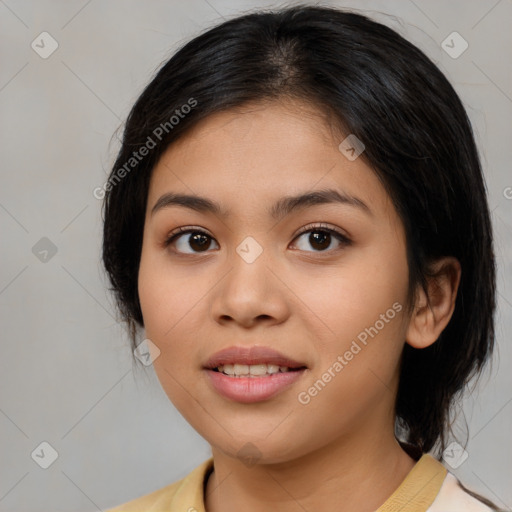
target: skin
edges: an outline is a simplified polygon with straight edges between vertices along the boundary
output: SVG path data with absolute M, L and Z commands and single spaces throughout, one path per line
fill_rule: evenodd
M 215 470 L 207 481 L 205 501 L 207 512 L 323 510 L 328 511 L 373 511 L 380 507 L 404 479 L 415 463 L 400 447 L 394 436 L 394 411 L 400 356 L 405 342 L 421 349 L 435 342 L 452 315 L 461 271 L 457 261 L 449 257 L 439 262 L 439 277 L 432 283 L 430 308 L 425 293 L 418 288 L 414 313 L 405 316 L 408 275 L 404 227 L 390 199 L 374 172 L 359 158 L 350 162 L 338 149 L 339 142 L 319 115 L 306 105 L 292 100 L 254 105 L 211 115 L 167 149 L 155 168 L 150 183 L 139 274 L 139 294 L 147 336 L 162 351 L 153 364 L 164 391 L 188 422 L 211 444 Z M 267 401 L 244 405 L 224 398 L 213 389 L 202 366 L 216 351 L 235 345 L 268 345 L 309 367 L 296 384 Z M 340 203 L 309 206 L 276 221 L 266 211 L 280 197 L 330 187 L 356 197 L 368 205 L 372 213 Z M 373 325 L 396 301 L 403 307 L 309 403 L 301 404 L 297 393 L 307 390 L 347 350 L 360 332 Z M 174 205 L 150 213 L 158 198 L 170 191 L 205 196 L 220 203 L 230 214 L 227 218 Z M 334 236 L 328 237 L 323 252 L 311 240 L 310 231 L 297 237 L 298 229 L 318 222 L 339 230 L 352 241 L 347 245 L 340 244 Z M 166 247 L 169 233 L 180 227 L 199 228 L 212 238 L 206 252 L 200 251 L 188 232 Z M 235 250 L 248 235 L 254 238 L 264 251 L 249 265 Z M 255 464 L 249 466 L 237 452 L 254 444 Z

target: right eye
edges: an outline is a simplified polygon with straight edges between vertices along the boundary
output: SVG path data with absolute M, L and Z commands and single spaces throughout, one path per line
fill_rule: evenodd
M 173 244 L 175 252 L 187 254 L 196 254 L 200 252 L 205 252 L 210 248 L 211 243 L 214 239 L 204 231 L 194 228 L 179 228 L 169 234 L 168 238 L 165 240 L 164 244 L 165 248 Z

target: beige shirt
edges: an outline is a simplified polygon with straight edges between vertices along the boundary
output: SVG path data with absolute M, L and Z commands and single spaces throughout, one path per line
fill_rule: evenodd
M 397 489 L 376 512 L 493 512 L 490 508 L 463 490 L 458 481 L 442 464 L 428 454 L 424 454 L 415 465 Z M 213 468 L 213 457 L 202 463 L 184 478 L 172 484 L 111 509 L 105 512 L 205 512 L 204 497 L 204 490 L 206 481 Z

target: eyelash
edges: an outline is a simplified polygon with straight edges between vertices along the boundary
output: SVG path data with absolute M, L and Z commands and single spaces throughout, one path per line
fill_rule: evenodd
M 323 251 L 303 251 L 306 252 L 312 252 L 320 254 L 323 253 L 327 253 L 339 250 L 351 244 L 352 242 L 348 237 L 337 230 L 322 223 L 312 225 L 308 225 L 302 228 L 295 236 L 293 240 L 298 238 L 305 233 L 310 232 L 319 232 L 331 234 L 340 242 L 340 246 L 336 249 L 330 249 Z M 180 236 L 187 233 L 200 233 L 212 239 L 215 239 L 206 232 L 200 228 L 188 227 L 180 227 L 170 233 L 164 242 L 164 247 L 168 247 L 176 239 Z M 189 253 L 179 253 L 177 254 L 193 255 Z M 194 254 L 201 254 L 201 252 L 193 253 Z

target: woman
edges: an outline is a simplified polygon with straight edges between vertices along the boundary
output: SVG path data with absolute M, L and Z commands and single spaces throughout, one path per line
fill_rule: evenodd
M 127 120 L 122 146 L 106 186 L 103 258 L 112 286 L 136 348 L 139 328 L 143 327 L 156 374 L 172 403 L 212 447 L 212 457 L 180 481 L 116 508 L 113 512 L 193 510 L 212 512 L 237 510 L 430 511 L 489 511 L 496 506 L 459 485 L 457 479 L 437 460 L 447 447 L 450 406 L 491 354 L 494 341 L 495 271 L 491 226 L 483 176 L 469 120 L 456 93 L 439 69 L 418 49 L 394 31 L 359 14 L 323 7 L 298 6 L 277 11 L 253 13 L 222 23 L 190 41 L 165 64 L 137 100 Z M 463 455 L 462 446 L 451 443 L 451 450 Z

